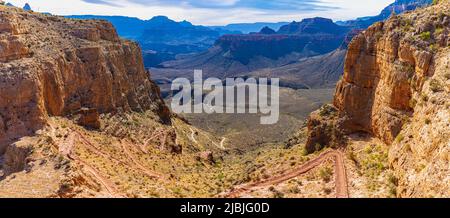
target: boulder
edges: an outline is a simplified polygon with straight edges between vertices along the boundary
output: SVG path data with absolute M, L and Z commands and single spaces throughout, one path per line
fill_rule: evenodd
M 100 129 L 101 125 L 100 120 L 100 116 L 97 110 L 95 109 L 82 108 L 79 112 L 78 111 L 79 116 L 77 120 L 77 123 L 82 126 L 89 128 L 96 129 Z

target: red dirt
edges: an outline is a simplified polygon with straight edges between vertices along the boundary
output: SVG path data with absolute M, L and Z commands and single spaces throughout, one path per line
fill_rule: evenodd
M 319 166 L 324 162 L 331 157 L 335 159 L 335 180 L 336 198 L 349 198 L 348 189 L 347 177 L 345 168 L 343 155 L 341 151 L 335 150 L 330 150 L 321 154 L 316 158 L 307 162 L 298 168 L 292 171 L 282 175 L 270 178 L 266 180 L 250 184 L 232 191 L 226 194 L 225 197 L 232 198 L 236 198 L 253 188 L 261 187 L 265 187 L 271 185 L 276 185 L 304 174 L 315 168 Z

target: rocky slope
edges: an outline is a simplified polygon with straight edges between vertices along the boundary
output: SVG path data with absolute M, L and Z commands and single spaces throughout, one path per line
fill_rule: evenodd
M 48 116 L 68 116 L 76 113 L 83 108 L 87 108 L 103 113 L 121 110 L 126 111 L 143 111 L 152 109 L 167 121 L 168 113 L 159 96 L 157 86 L 150 81 L 148 74 L 144 68 L 139 46 L 133 42 L 120 40 L 111 23 L 100 21 L 91 21 L 71 20 L 24 11 L 10 7 L 1 7 L 0 16 L 0 35 L 1 39 L 0 66 L 0 85 L 1 89 L 0 108 L 0 153 L 5 152 L 5 145 L 22 136 L 31 134 L 43 127 Z
M 359 132 L 369 133 L 391 146 L 389 158 L 391 166 L 397 176 L 398 182 L 397 195 L 403 197 L 450 196 L 448 182 L 450 178 L 449 157 L 449 126 L 450 114 L 448 102 L 450 89 L 449 73 L 450 49 L 450 5 L 449 1 L 440 1 L 438 5 L 393 17 L 386 22 L 374 24 L 367 30 L 355 37 L 349 47 L 345 63 L 343 79 L 338 83 L 334 101 L 335 112 L 330 113 L 320 112 L 311 116 L 309 127 L 310 131 L 307 145 L 312 148 L 316 143 L 342 146 L 342 141 L 337 140 L 344 134 Z
M 180 196 L 171 191 L 179 187 L 178 177 L 190 178 L 194 164 L 206 163 L 222 149 L 217 145 L 228 146 L 225 142 L 190 126 L 171 114 L 161 98 L 159 89 L 150 79 L 144 67 L 140 48 L 136 43 L 120 39 L 109 22 L 96 20 L 78 20 L 36 13 L 17 8 L 0 6 L 0 197 L 95 197 Z M 188 169 L 187 174 L 178 173 L 181 165 Z M 186 182 L 186 186 L 192 187 L 192 181 Z M 164 175 L 173 175 L 167 179 Z

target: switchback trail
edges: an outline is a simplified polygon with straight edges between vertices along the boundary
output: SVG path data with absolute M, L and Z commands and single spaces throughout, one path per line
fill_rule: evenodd
M 163 176 L 159 174 L 148 169 L 138 162 L 136 158 L 132 155 L 130 151 L 128 150 L 127 145 L 130 147 L 131 143 L 124 144 L 124 142 L 121 142 L 122 148 L 128 160 L 131 161 L 131 164 L 113 157 L 110 155 L 105 153 L 99 149 L 89 140 L 82 134 L 78 131 L 74 129 L 71 129 L 73 133 L 77 134 L 81 140 L 85 143 L 84 146 L 107 159 L 123 165 L 128 166 L 136 170 L 137 170 L 147 176 L 154 179 L 163 179 Z
M 315 168 L 319 166 L 329 158 L 334 158 L 335 162 L 335 180 L 336 198 L 349 198 L 347 178 L 343 155 L 341 151 L 335 150 L 330 150 L 321 154 L 317 157 L 309 161 L 298 168 L 288 173 L 278 176 L 270 178 L 266 180 L 246 185 L 246 186 L 236 189 L 226 194 L 225 193 L 225 197 L 232 198 L 236 198 L 253 188 L 264 187 L 271 185 L 276 185 L 304 174 Z

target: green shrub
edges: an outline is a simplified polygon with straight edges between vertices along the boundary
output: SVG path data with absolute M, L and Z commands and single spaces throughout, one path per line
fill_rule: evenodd
M 322 168 L 319 173 L 321 178 L 327 183 L 330 182 L 331 178 L 331 177 L 333 174 L 333 169 L 329 167 L 324 167 L 326 168 Z
M 430 51 L 435 52 L 438 50 L 438 45 L 436 44 L 430 44 L 429 47 Z
M 400 134 L 396 137 L 396 141 L 399 143 L 403 141 L 404 140 L 404 136 L 401 134 Z
M 439 35 L 443 33 L 444 29 L 442 28 L 437 28 L 435 31 L 435 35 Z
M 420 34 L 420 38 L 425 41 L 427 41 L 431 39 L 431 34 L 428 30 L 427 32 L 423 32 Z
M 429 99 L 427 95 L 426 94 L 422 94 L 421 98 L 423 102 L 428 102 Z
M 434 92 L 442 92 L 443 90 L 442 86 L 439 81 L 438 81 L 434 79 L 430 82 L 430 89 Z
M 320 110 L 319 114 L 321 115 L 319 116 L 327 116 L 332 115 L 336 112 L 335 108 L 334 108 L 331 106 L 327 104 L 325 104 Z

